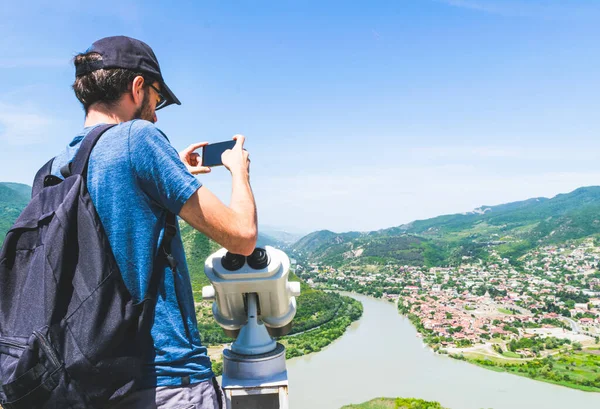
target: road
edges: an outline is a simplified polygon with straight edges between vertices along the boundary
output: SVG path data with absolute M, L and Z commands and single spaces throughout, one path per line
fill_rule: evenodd
M 576 333 L 581 333 L 582 331 L 582 330 L 579 324 L 575 321 L 570 318 L 564 317 L 562 317 L 564 320 L 568 322 L 571 326 L 572 331 Z

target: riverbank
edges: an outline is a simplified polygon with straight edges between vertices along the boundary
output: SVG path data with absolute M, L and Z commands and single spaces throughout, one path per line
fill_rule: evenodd
M 487 369 L 491 369 L 500 372 L 505 372 L 553 384 L 589 392 L 600 392 L 600 387 L 594 385 L 600 384 L 600 361 L 595 353 L 597 349 L 591 348 L 587 350 L 559 352 L 540 359 L 522 360 L 512 360 L 504 363 L 501 359 L 486 356 L 482 357 L 475 354 L 464 353 L 459 355 L 455 354 L 449 355 L 453 358 L 463 360 Z
M 544 337 L 533 336 L 515 339 L 510 337 L 494 338 L 488 343 L 473 346 L 473 343 L 464 344 L 465 348 L 460 348 L 460 342 L 455 348 L 444 348 L 448 343 L 455 341 L 451 338 L 438 336 L 434 330 L 425 327 L 420 317 L 412 312 L 412 306 L 404 304 L 400 297 L 397 304 L 399 313 L 407 317 L 421 336 L 425 344 L 439 354 L 445 354 L 455 359 L 462 360 L 481 367 L 499 372 L 504 372 L 587 392 L 600 392 L 600 348 L 589 345 L 585 347 L 580 343 L 548 336 Z

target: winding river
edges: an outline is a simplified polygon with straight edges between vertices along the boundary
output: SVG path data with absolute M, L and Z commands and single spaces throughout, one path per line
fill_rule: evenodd
M 414 328 L 407 319 L 398 314 L 395 305 L 389 302 L 355 294 L 349 294 L 363 303 L 364 313 L 360 320 L 352 324 L 344 335 L 319 353 L 292 359 L 287 362 L 290 390 L 290 409 L 337 409 L 346 404 L 363 402 L 378 397 L 412 397 L 438 401 L 444 406 L 453 409 L 593 409 L 600 408 L 600 393 L 589 393 L 484 369 L 467 363 L 435 354 L 423 345 Z

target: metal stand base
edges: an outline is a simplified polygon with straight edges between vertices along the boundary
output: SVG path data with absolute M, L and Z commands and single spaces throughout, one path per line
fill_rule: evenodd
M 288 382 L 285 361 L 285 348 L 278 343 L 275 350 L 261 355 L 240 355 L 226 348 L 223 353 L 223 368 L 222 387 L 225 395 L 226 409 L 288 409 L 289 405 L 288 396 Z

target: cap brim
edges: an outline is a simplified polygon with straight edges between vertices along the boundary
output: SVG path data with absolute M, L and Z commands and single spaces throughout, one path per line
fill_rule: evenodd
M 180 101 L 175 95 L 165 82 L 161 82 L 161 91 L 166 98 L 167 102 L 161 109 L 169 105 L 174 104 L 181 105 Z

